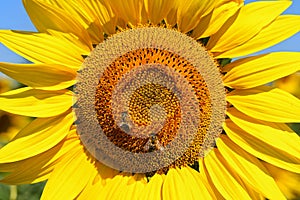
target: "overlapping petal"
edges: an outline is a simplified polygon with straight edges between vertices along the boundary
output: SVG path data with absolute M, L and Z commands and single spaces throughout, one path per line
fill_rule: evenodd
M 98 18 L 94 15 L 94 11 L 96 8 L 96 6 L 94 10 L 92 10 L 89 8 L 93 5 L 90 5 L 91 1 L 85 1 L 85 5 L 82 1 L 75 1 L 57 0 L 45 0 L 42 2 L 46 2 L 50 4 L 55 8 L 61 9 L 78 22 L 80 23 L 87 32 L 90 38 L 92 43 L 98 43 L 103 41 L 103 28 Z
M 84 188 L 87 184 L 90 178 L 95 170 L 95 167 L 92 162 L 87 156 L 84 152 L 83 145 L 79 145 L 74 148 L 67 153 L 55 167 L 50 176 L 44 189 L 41 199 L 74 199 Z
M 213 190 L 211 188 L 208 183 L 200 174 L 202 172 L 198 172 L 194 169 L 190 167 L 187 167 L 182 169 L 182 176 L 185 176 L 184 181 L 185 179 L 186 184 L 191 184 L 189 183 L 190 179 L 195 185 L 195 188 L 197 188 L 197 191 L 194 195 L 197 197 L 201 197 L 204 199 L 216 199 L 216 197 Z M 185 171 L 187 172 L 184 172 Z
M 0 71 L 5 74 L 17 81 L 35 89 L 52 90 L 59 90 L 67 88 L 71 86 L 75 83 L 76 72 L 75 70 L 61 65 L 49 64 L 20 64 L 0 63 Z
M 0 109 L 10 113 L 27 116 L 36 117 L 49 117 L 56 116 L 65 112 L 71 107 L 73 103 L 72 92 L 68 90 L 51 91 L 47 91 L 35 89 L 29 87 L 25 87 L 7 92 L 0 95 Z
M 224 197 L 226 199 L 248 199 L 250 200 L 251 198 L 243 186 L 234 173 L 230 170 L 228 168 L 224 159 L 220 154 L 220 153 L 217 149 L 213 149 L 204 159 L 204 163 L 208 173 L 215 186 L 218 190 Z
M 261 162 L 256 158 L 242 149 L 237 145 L 232 142 L 226 135 L 222 135 L 217 141 L 217 146 L 221 154 L 228 164 L 237 174 L 241 177 L 243 181 L 250 185 L 254 190 L 262 194 L 269 199 L 286 199 L 278 187 L 275 181 Z
M 223 68 L 223 71 L 228 71 L 227 74 L 223 77 L 223 81 L 226 86 L 237 89 L 244 89 L 251 88 L 262 85 L 266 84 L 275 80 L 286 76 L 296 72 L 300 70 L 300 52 L 279 52 L 277 53 L 273 53 L 244 58 L 230 63 Z
M 164 175 L 156 174 L 150 179 L 150 180 L 145 187 L 144 191 L 143 192 L 140 197 L 142 199 L 146 200 L 161 199 L 163 198 L 162 193 L 162 188 L 164 180 Z
M 90 178 L 90 179 L 87 184 L 83 190 L 76 198 L 77 200 L 81 200 L 94 199 L 98 196 L 100 190 L 101 191 L 103 187 L 103 185 L 101 184 L 101 180 L 100 180 L 97 182 L 93 181 L 95 180 L 95 176 L 97 176 L 96 174 L 94 177 L 94 173 L 93 173 Z M 98 173 L 98 171 L 94 171 L 97 173 Z
M 142 13 L 144 6 L 143 0 L 129 0 L 125 1 L 121 0 L 104 0 L 113 10 L 114 12 L 118 14 L 119 18 L 120 18 L 125 21 L 124 22 L 134 25 L 136 25 L 142 22 L 148 20 L 144 18 L 143 17 Z
M 264 165 L 272 176 L 273 176 L 278 186 L 285 195 L 287 199 L 296 199 L 300 197 L 300 188 L 295 186 L 300 184 L 300 174 L 293 173 L 288 171 L 274 166 L 268 163 L 264 162 L 263 163 Z
M 95 0 L 78 0 L 74 1 L 60 0 L 39 0 L 52 5 L 51 6 L 62 9 L 74 18 L 85 27 L 90 35 L 92 40 L 97 41 L 102 41 L 98 39 L 103 39 L 103 34 L 101 30 L 103 29 L 105 33 L 111 34 L 115 33 L 115 29 L 117 22 L 117 18 L 115 14 L 107 3 L 103 1 Z
M 283 41 L 292 36 L 300 31 L 300 16 L 296 15 L 283 15 L 278 17 L 270 24 L 262 29 L 259 33 L 249 40 L 241 45 L 227 51 L 215 53 L 214 56 L 217 58 L 231 58 L 243 56 L 260 51 L 277 44 Z
M 207 47 L 211 52 L 221 52 L 232 49 L 244 43 L 260 32 L 263 28 L 269 24 L 274 20 L 285 10 L 291 5 L 291 1 L 264 1 L 260 2 L 255 2 L 244 6 L 230 18 L 229 18 L 219 30 L 218 32 L 211 36 Z
M 200 175 L 198 176 L 192 173 L 187 167 L 183 167 L 182 169 L 171 169 L 169 170 L 163 185 L 163 199 L 169 200 L 176 199 L 185 199 L 190 200 L 199 198 L 202 199 L 213 199 L 213 197 L 210 193 L 207 188 L 206 189 L 207 184 L 203 183 L 204 181 Z
M 195 28 L 201 19 L 210 13 L 213 9 L 215 5 L 216 0 L 192 0 L 188 1 L 179 1 L 179 5 L 177 15 L 177 21 L 178 27 L 181 32 L 185 33 Z
M 247 115 L 258 119 L 273 122 L 280 122 L 284 123 L 293 122 L 300 122 L 300 100 L 289 93 L 284 91 L 277 88 L 274 88 L 263 86 L 257 88 L 242 90 L 235 90 L 227 95 L 226 99 L 236 108 Z
M 215 7 L 210 14 L 207 15 L 202 18 L 199 23 L 195 28 L 192 33 L 191 36 L 197 39 L 202 38 L 208 37 L 212 35 L 217 32 L 228 19 L 237 12 L 239 8 L 243 5 L 243 1 L 242 0 L 238 1 L 233 0 L 227 1 L 229 0 L 217 0 L 216 3 Z
M 98 170 L 96 169 L 95 169 L 92 174 L 86 186 L 85 186 L 83 190 L 76 198 L 78 200 L 94 199 L 102 188 L 103 188 L 103 185 L 101 184 L 101 180 L 95 181 L 95 177 L 97 177 Z
M 105 165 L 101 163 L 96 161 L 94 164 L 95 165 L 95 169 L 89 181 L 84 189 L 80 194 L 78 197 L 78 200 L 95 199 L 95 197 L 98 197 L 99 193 L 107 183 L 114 179 L 113 178 L 120 172 Z
M 0 150 L 0 163 L 13 162 L 35 156 L 36 155 L 48 150 L 60 142 L 69 132 L 70 127 L 73 123 L 73 115 L 71 112 L 66 115 L 64 114 L 56 117 L 48 118 L 37 118 L 23 129 L 20 132 L 17 137 L 12 140 L 12 141 L 2 148 Z
M 83 61 L 82 55 L 88 55 L 90 51 L 88 47 L 79 41 L 75 36 L 71 34 L 54 31 L 50 31 L 52 35 L 45 33 L 41 33 L 25 32 L 5 30 L 0 30 L 0 42 L 12 50 L 30 61 L 36 63 L 36 64 L 40 63 L 57 64 L 68 66 L 76 70 L 80 67 Z
M 161 22 L 164 18 L 166 18 L 171 9 L 173 9 L 175 6 L 177 0 L 167 0 L 163 1 L 159 0 L 144 0 L 145 10 L 147 14 L 148 18 L 152 23 L 157 24 Z
M 146 184 L 146 180 L 144 175 L 140 174 L 136 174 L 133 176 L 130 174 L 122 173 L 118 175 L 117 175 L 108 183 L 105 186 L 98 194 L 97 199 L 101 200 L 102 199 L 121 199 L 136 200 L 140 199 L 140 195 L 144 190 Z
M 120 191 L 118 190 L 120 186 L 124 187 L 124 185 L 126 185 L 131 177 L 131 175 L 130 174 L 122 173 L 120 174 L 115 176 L 112 180 L 112 181 L 105 185 L 105 187 L 100 190 L 97 197 L 96 198 L 97 200 L 106 199 L 116 199 L 121 196 Z M 124 189 L 123 187 L 122 189 Z M 118 194 L 115 194 L 116 193 Z
M 177 13 L 180 0 L 175 0 L 174 3 L 174 8 L 171 8 L 170 12 L 167 15 L 166 19 L 165 19 L 167 23 L 168 24 L 172 26 L 175 26 L 177 22 Z
M 198 161 L 199 165 L 199 169 L 201 177 L 202 177 L 205 183 L 206 181 L 209 185 L 209 189 L 213 192 L 210 194 L 213 194 L 214 198 L 214 199 L 223 200 L 225 199 L 215 186 L 215 185 L 212 180 L 208 173 L 208 172 L 204 163 L 204 158 L 200 158 Z
M 278 151 L 281 151 L 300 160 L 300 148 L 299 150 L 300 142 L 300 137 L 290 128 L 286 124 L 282 123 L 277 123 L 264 121 L 252 118 L 244 114 L 233 108 L 227 109 L 227 114 L 234 123 L 244 130 L 249 134 L 258 139 L 266 142 L 271 146 L 278 149 Z
M 3 172 L 11 172 L 5 178 L 0 181 L 7 184 L 27 184 L 40 182 L 48 179 L 56 164 L 60 163 L 62 156 L 66 154 L 75 147 L 80 145 L 80 141 L 78 137 L 75 132 L 74 128 L 70 133 L 67 138 L 66 138 L 55 146 L 44 152 L 33 157 L 28 158 L 20 161 L 9 163 L 0 164 L 0 170 Z
M 126 194 L 125 197 L 126 200 L 139 200 L 140 198 L 141 193 L 143 192 L 145 187 L 147 183 L 147 179 L 145 175 L 146 174 L 134 174 L 136 175 L 132 175 L 127 184 L 123 186 L 120 191 L 120 196 L 121 198 L 125 194 Z
M 113 11 L 111 7 L 108 3 L 104 1 L 94 0 L 80 0 L 80 7 L 84 9 L 93 20 L 94 18 L 93 24 L 97 27 L 95 28 L 99 28 L 98 26 L 100 25 L 104 32 L 108 34 L 114 34 L 116 31 L 116 27 L 118 18 L 116 14 Z M 94 26 L 90 26 L 91 29 Z M 103 37 L 102 35 L 100 39 Z M 96 37 L 98 36 L 93 36 Z
M 279 167 L 296 173 L 300 173 L 300 163 L 299 159 L 292 155 L 286 153 L 286 152 L 278 150 L 278 148 L 271 146 L 268 142 L 270 141 L 264 141 L 257 138 L 242 129 L 230 120 L 226 120 L 226 121 L 223 127 L 227 134 L 229 138 L 246 151 L 258 158 Z
M 280 78 L 282 79 L 277 80 L 273 83 L 274 87 L 276 87 L 284 90 L 292 94 L 298 98 L 300 98 L 300 86 L 299 88 L 300 82 L 300 71 L 297 72 L 286 77 Z
M 83 42 L 88 46 L 91 47 L 92 43 L 88 33 L 86 29 L 80 24 L 77 19 L 62 9 L 57 7 L 56 8 L 49 4 L 43 1 L 35 0 L 23 0 L 23 4 L 32 22 L 35 26 L 39 32 L 48 32 L 48 30 L 54 30 L 59 31 L 65 33 L 71 33 L 75 35 Z
M 54 166 L 60 161 L 55 155 L 61 155 L 57 153 L 61 147 L 61 143 L 48 151 L 33 157 L 20 161 L 12 163 L 7 164 L 0 164 L 0 168 L 2 172 L 6 171 L 10 171 L 7 176 L 4 177 L 0 182 L 2 183 L 14 185 L 21 184 L 31 184 L 43 181 L 49 178 L 50 175 L 53 170 Z

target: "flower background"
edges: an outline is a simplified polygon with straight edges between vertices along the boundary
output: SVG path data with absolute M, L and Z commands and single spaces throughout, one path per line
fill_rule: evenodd
M 6 3 L 2 3 L 0 7 L 0 29 L 8 29 L 21 30 L 36 31 L 23 7 L 21 0 L 14 0 L 12 1 L 6 1 Z M 16 187 L 12 186 L 0 185 L 0 199 L 3 200 L 9 199 L 12 197 L 17 197 L 18 200 L 24 199 L 28 199 L 32 200 L 39 199 L 40 194 L 44 185 L 42 182 L 41 184 L 29 185 L 25 185 Z M 285 51 L 300 51 L 299 45 L 300 41 L 300 32 L 294 36 L 283 42 L 270 48 L 255 54 L 259 54 L 264 52 Z M 18 63 L 27 62 L 26 60 L 19 56 L 15 54 L 2 45 L 0 43 L 0 62 L 9 62 Z M 292 6 L 284 13 L 289 14 L 300 14 L 300 0 L 294 0 Z M 297 131 L 300 135 L 300 127 L 293 127 Z M 253 2 L 258 0 L 245 0 L 245 3 Z M 300 80 L 298 83 L 299 91 L 300 89 Z M 5 77 L 0 74 L 0 79 Z M 12 192 L 12 194 L 9 193 Z

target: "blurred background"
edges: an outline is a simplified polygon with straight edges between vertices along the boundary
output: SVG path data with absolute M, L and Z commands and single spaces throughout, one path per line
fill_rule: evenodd
M 8 1 L 2 1 L 0 8 L 0 29 L 7 29 L 31 31 L 37 31 L 34 27 L 26 13 L 21 0 L 12 0 Z M 15 199 L 22 200 L 35 200 L 39 199 L 45 183 L 39 183 L 37 184 L 31 185 L 11 186 L 0 184 L 0 200 L 11 200 Z M 0 147 L 4 145 L 15 136 L 17 132 L 29 123 L 32 119 L 25 117 L 13 115 L 0 110 Z M 300 98 L 300 72 L 295 73 L 295 74 L 282 78 L 271 84 L 287 91 Z M 279 44 L 263 51 L 256 53 L 257 54 L 278 51 L 293 51 L 300 52 L 300 32 L 298 34 Z M 28 61 L 17 55 L 12 52 L 0 43 L 0 62 L 23 63 L 28 63 Z M 0 73 L 0 93 L 2 93 L 15 88 L 23 87 L 22 85 Z M 285 14 L 300 14 L 300 0 L 294 0 L 293 4 L 289 9 L 285 11 Z M 289 124 L 299 135 L 300 133 L 300 128 L 299 124 Z M 257 0 L 245 0 L 245 3 L 255 2 Z M 1 172 L 0 177 L 1 179 Z

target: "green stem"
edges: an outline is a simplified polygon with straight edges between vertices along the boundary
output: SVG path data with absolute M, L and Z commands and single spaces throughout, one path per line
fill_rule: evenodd
M 10 200 L 16 200 L 17 198 L 17 186 L 15 185 L 10 185 Z

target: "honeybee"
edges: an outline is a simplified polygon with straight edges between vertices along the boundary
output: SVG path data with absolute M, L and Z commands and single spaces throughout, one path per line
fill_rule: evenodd
M 148 152 L 154 152 L 156 150 L 162 150 L 160 151 L 164 150 L 164 147 L 160 144 L 157 134 L 153 133 L 152 132 L 149 136 L 149 139 L 147 143 L 145 144 L 144 149 Z
M 129 115 L 128 117 L 128 112 L 125 111 L 121 113 L 121 124 L 120 122 L 119 126 L 121 129 L 122 130 L 126 133 L 129 133 L 131 128 L 128 121 Z

